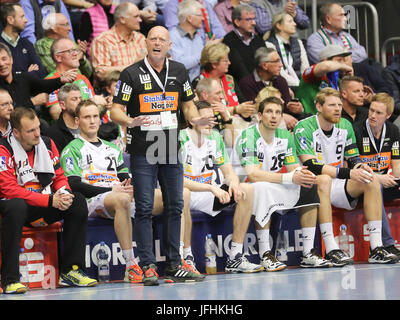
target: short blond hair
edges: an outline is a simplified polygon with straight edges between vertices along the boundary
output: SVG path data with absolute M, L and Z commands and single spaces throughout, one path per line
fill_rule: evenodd
M 216 64 L 227 55 L 229 54 L 230 50 L 228 46 L 223 43 L 213 43 L 206 45 L 203 49 L 201 53 L 200 63 L 208 73 L 209 72 L 213 69 L 212 64 Z
M 267 98 L 274 96 L 277 94 L 281 95 L 280 91 L 274 87 L 270 86 L 266 87 L 265 87 L 261 90 L 259 92 L 256 98 L 255 99 L 255 107 L 257 111 L 259 110 L 259 106 L 261 102 Z
M 322 105 L 325 103 L 327 97 L 330 96 L 334 96 L 339 98 L 340 99 L 341 97 L 340 92 L 332 88 L 328 87 L 328 88 L 321 89 L 318 93 L 315 98 L 315 103 L 317 104 L 318 102 L 321 106 Z
M 377 94 L 372 97 L 371 103 L 374 102 L 378 102 L 382 103 L 386 106 L 386 110 L 387 114 L 392 114 L 394 110 L 395 101 L 394 100 L 389 94 L 383 92 Z

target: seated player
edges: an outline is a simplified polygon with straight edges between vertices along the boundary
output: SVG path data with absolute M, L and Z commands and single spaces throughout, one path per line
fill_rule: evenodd
M 80 130 L 80 136 L 69 143 L 65 148 L 61 156 L 61 164 L 72 190 L 83 194 L 87 200 L 89 217 L 98 217 L 114 219 L 114 227 L 126 264 L 124 282 L 137 283 L 142 281 L 142 271 L 135 260 L 132 243 L 132 221 L 135 211 L 135 205 L 133 197 L 133 189 L 128 171 L 123 165 L 122 151 L 113 144 L 98 138 L 97 134 L 100 123 L 100 116 L 98 106 L 92 100 L 85 100 L 78 105 L 75 112 L 75 118 Z M 155 197 L 154 214 L 160 214 L 163 210 L 161 191 L 155 190 Z
M 283 105 L 282 100 L 276 97 L 269 97 L 260 102 L 258 111 L 259 123 L 244 130 L 236 143 L 235 149 L 249 181 L 254 189 L 254 203 L 253 210 L 256 222 L 256 230 L 259 247 L 259 254 L 266 271 L 275 271 L 284 269 L 286 265 L 279 261 L 272 255 L 269 240 L 270 217 L 277 209 L 282 210 L 298 208 L 300 215 L 300 223 L 302 227 L 303 243 L 303 254 L 300 267 L 311 268 L 331 267 L 332 263 L 319 256 L 313 247 L 316 229 L 317 211 L 319 204 L 319 199 L 316 186 L 316 176 L 304 167 L 300 167 L 291 133 L 285 129 L 278 128 L 283 117 Z M 288 173 L 281 173 L 284 166 Z
M 398 258 L 384 249 L 382 242 L 382 196 L 379 182 L 368 165 L 363 163 L 359 155 L 354 132 L 352 126 L 348 120 L 341 118 L 342 104 L 339 92 L 332 88 L 324 88 L 316 96 L 316 104 L 317 114 L 301 121 L 297 124 L 294 130 L 296 149 L 300 159 L 305 166 L 318 177 L 320 188 L 330 195 L 330 201 L 326 203 L 321 203 L 320 212 L 324 212 L 324 218 L 319 221 L 328 259 L 332 254 L 342 253 L 335 240 L 332 229 L 332 210 L 331 205 L 349 210 L 355 209 L 359 196 L 363 195 L 364 212 L 370 234 L 370 252 L 368 260 L 371 263 L 377 263 L 384 264 L 397 262 Z

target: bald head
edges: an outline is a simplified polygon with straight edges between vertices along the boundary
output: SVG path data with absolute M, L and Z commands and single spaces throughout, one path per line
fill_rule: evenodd
M 146 41 L 147 45 L 148 57 L 149 61 L 158 63 L 163 62 L 167 54 L 171 47 L 171 43 L 169 34 L 168 30 L 164 27 L 160 26 L 154 26 L 148 33 Z

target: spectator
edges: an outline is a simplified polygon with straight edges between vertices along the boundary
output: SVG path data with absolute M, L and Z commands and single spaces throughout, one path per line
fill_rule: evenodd
M 189 80 L 187 72 L 183 65 L 166 57 L 171 45 L 168 29 L 158 26 L 151 29 L 146 40 L 148 54 L 145 59 L 125 69 L 121 74 L 118 88 L 114 97 L 111 112 L 111 119 L 121 125 L 129 127 L 128 134 L 128 150 L 131 155 L 131 168 L 133 177 L 134 195 L 137 204 L 134 229 L 140 262 L 144 274 L 143 281 L 145 286 L 159 285 L 158 276 L 155 265 L 156 259 L 152 250 L 152 234 L 151 211 L 154 201 L 154 182 L 159 179 L 165 207 L 163 228 L 164 244 L 167 253 L 164 279 L 168 282 L 201 281 L 205 278 L 191 271 L 182 272 L 183 268 L 179 252 L 181 217 L 183 206 L 183 169 L 178 157 L 178 130 L 182 125 L 183 117 L 192 124 L 211 125 L 215 123 L 212 118 L 206 118 L 199 116 L 193 101 L 194 95 Z M 175 81 L 166 81 L 169 77 L 175 77 Z M 128 115 L 123 111 L 126 105 Z
M 53 12 L 60 13 L 64 14 L 68 20 L 69 26 L 71 26 L 71 23 L 68 11 L 62 0 L 19 0 L 25 13 L 25 15 L 28 21 L 24 30 L 21 34 L 21 37 L 26 37 L 34 45 L 36 41 L 45 36 L 44 31 L 42 25 L 42 21 L 48 14 Z M 69 33 L 69 38 L 75 41 L 74 35 L 71 29 Z
M 346 62 L 346 57 L 352 54 L 343 47 L 336 45 L 329 45 L 324 47 L 320 55 L 320 62 L 311 66 L 304 71 L 298 90 L 296 92 L 296 97 L 299 98 L 304 107 L 304 113 L 316 114 L 317 112 L 315 105 L 315 97 L 320 90 L 326 87 L 330 87 L 338 91 L 340 78 L 346 75 L 353 75 L 354 72 L 352 67 Z
M 90 49 L 93 39 L 99 35 L 103 32 L 109 30 L 114 24 L 114 16 L 113 16 L 116 6 L 112 4 L 114 2 L 111 0 L 96 0 L 96 4 L 93 6 L 85 10 L 80 19 L 78 37 L 80 41 L 87 41 L 87 53 L 90 59 Z
M 326 248 L 327 259 L 336 258 L 344 262 L 352 261 L 338 246 L 334 238 L 332 228 L 332 209 L 331 205 L 348 210 L 355 208 L 359 197 L 363 194 L 364 212 L 370 233 L 370 246 L 369 263 L 375 263 L 384 264 L 397 262 L 397 256 L 386 251 L 383 246 L 382 239 L 382 198 L 380 186 L 378 179 L 374 178 L 372 169 L 366 164 L 362 163 L 356 143 L 354 131 L 350 123 L 345 119 L 341 118 L 342 105 L 339 92 L 332 88 L 323 88 L 315 98 L 318 114 L 307 118 L 297 124 L 294 130 L 296 149 L 303 164 L 318 177 L 321 203 L 319 211 L 320 228 Z M 329 198 L 322 201 L 321 194 L 329 194 Z M 344 161 L 348 163 L 344 167 Z
M 294 128 L 288 125 L 297 123 L 296 119 L 300 119 L 304 117 L 302 104 L 297 101 L 291 101 L 291 97 L 288 85 L 285 79 L 280 74 L 280 72 L 282 65 L 279 55 L 274 49 L 263 47 L 257 50 L 255 54 L 255 61 L 256 67 L 254 71 L 246 77 L 241 80 L 240 83 L 241 90 L 246 93 L 247 98 L 250 100 L 254 100 L 262 89 L 269 86 L 273 86 L 279 90 L 284 101 L 284 111 L 283 116 L 287 125 L 290 130 Z
M 80 131 L 80 136 L 68 144 L 61 156 L 60 161 L 72 190 L 81 193 L 86 198 L 89 217 L 114 219 L 114 229 L 120 245 L 126 266 L 124 277 L 124 281 L 130 283 L 142 283 L 143 272 L 136 262 L 132 244 L 132 222 L 135 212 L 135 203 L 133 197 L 133 190 L 128 168 L 124 168 L 122 152 L 117 146 L 99 138 L 97 134 L 100 123 L 99 109 L 94 102 L 87 100 L 77 106 L 75 115 Z M 163 209 L 161 192 L 158 188 L 155 192 L 155 202 L 153 214 L 162 213 Z M 98 179 L 93 177 L 103 177 Z
M 62 77 L 50 80 L 38 79 L 28 73 L 13 73 L 12 71 L 13 61 L 10 49 L 7 45 L 0 43 L 0 86 L 8 91 L 13 101 L 15 106 L 22 106 L 34 108 L 47 102 L 47 94 L 59 88 L 65 83 L 72 82 L 76 75 L 76 70 L 71 70 L 64 73 Z
M 226 33 L 219 20 L 215 13 L 211 4 L 208 0 L 197 0 L 202 4 L 203 8 L 202 12 L 204 19 L 204 23 L 203 28 L 200 29 L 199 32 L 202 38 L 217 39 L 223 38 Z M 169 0 L 164 8 L 163 13 L 165 22 L 165 26 L 169 29 L 178 25 L 179 24 L 178 15 L 178 7 L 182 0 Z
M 272 17 L 279 13 L 285 12 L 291 15 L 294 19 L 299 29 L 307 29 L 310 23 L 310 21 L 308 17 L 302 9 L 297 5 L 296 1 L 288 0 L 251 0 L 250 3 L 256 10 L 256 29 L 260 35 L 264 35 L 267 31 L 271 30 L 272 24 Z
M 27 291 L 27 287 L 20 283 L 19 260 L 20 244 L 23 226 L 45 226 L 64 219 L 62 237 L 64 246 L 60 267 L 59 286 L 83 286 L 88 287 L 96 285 L 97 281 L 88 277 L 84 272 L 87 223 L 88 212 L 84 197 L 80 194 L 72 192 L 60 166 L 58 151 L 51 139 L 40 135 L 39 120 L 32 109 L 20 107 L 15 109 L 11 114 L 10 120 L 12 128 L 12 132 L 7 139 L 0 139 L 0 154 L 5 160 L 3 169 L 0 173 L 0 192 L 2 200 L 0 203 L 2 219 L 2 257 L 1 280 L 5 293 L 23 293 Z
M 202 5 L 197 0 L 185 0 L 179 4 L 178 13 L 179 25 L 171 28 L 170 33 L 172 44 L 170 51 L 171 58 L 183 64 L 186 68 L 188 70 L 190 81 L 192 81 L 200 75 L 200 61 L 201 53 L 206 41 L 209 39 L 205 38 L 202 38 L 198 31 L 198 30 L 202 28 L 204 19 L 202 12 Z
M 35 49 L 38 54 L 43 65 L 49 74 L 57 68 L 55 62 L 51 55 L 51 47 L 55 39 L 67 38 L 71 28 L 68 21 L 67 17 L 61 13 L 50 13 L 43 19 L 43 27 L 45 34 L 45 36 L 37 41 L 34 45 Z M 78 55 L 79 59 L 79 69 L 82 74 L 89 78 L 92 76 L 92 67 L 89 61 L 86 57 L 86 42 L 82 42 L 78 40 L 78 46 L 80 50 Z
M 295 37 L 296 31 L 296 24 L 292 16 L 286 13 L 281 13 L 273 17 L 272 24 L 272 33 L 266 41 L 266 46 L 273 48 L 278 52 L 283 64 L 283 67 L 280 74 L 285 78 L 289 85 L 294 91 L 299 85 L 301 77 L 305 69 L 309 67 L 309 61 L 308 63 L 307 53 L 301 40 Z
M 400 159 L 399 150 L 400 136 L 398 128 L 388 120 L 393 112 L 394 106 L 394 99 L 386 93 L 380 93 L 373 96 L 371 104 L 369 108 L 368 119 L 355 124 L 354 129 L 356 137 L 357 146 L 360 152 L 360 156 L 364 163 L 368 164 L 374 172 L 375 176 L 383 187 L 382 192 L 384 201 L 390 201 L 400 197 L 399 187 L 397 181 L 400 175 Z M 395 241 L 391 234 L 389 225 L 384 206 L 382 208 L 382 240 L 385 250 L 399 257 L 400 252 L 395 245 Z
M 230 51 L 229 47 L 222 43 L 217 43 L 210 43 L 205 46 L 201 54 L 201 64 L 204 69 L 199 78 L 213 78 L 220 81 L 223 89 L 224 99 L 229 112 L 233 115 L 236 114 L 245 114 L 254 111 L 252 101 L 244 101 L 244 99 L 237 84 L 231 75 L 227 74 L 230 63 L 228 55 Z
M 368 117 L 368 108 L 364 107 L 365 92 L 362 78 L 354 76 L 344 76 L 340 83 L 340 92 L 343 106 L 342 113 L 342 117 L 354 124 L 358 122 L 364 122 Z
M 50 137 L 55 143 L 58 150 L 62 152 L 66 145 L 74 139 L 78 137 L 80 132 L 78 124 L 75 121 L 75 112 L 77 105 L 81 102 L 82 98 L 80 89 L 78 85 L 74 83 L 70 84 L 67 84 L 61 87 L 58 92 L 58 97 L 59 103 L 61 110 L 61 115 L 55 123 L 47 130 L 43 134 Z
M 321 28 L 309 36 L 307 40 L 307 51 L 310 64 L 315 64 L 320 61 L 319 59 L 323 48 L 329 45 L 337 45 L 343 47 L 347 50 L 351 51 L 353 59 L 353 62 L 358 63 L 362 62 L 367 58 L 367 54 L 365 48 L 359 44 L 349 33 L 343 31 L 346 27 L 347 19 L 343 7 L 338 3 L 326 3 L 320 9 L 320 16 Z
M 256 223 L 256 231 L 259 247 L 259 253 L 262 263 L 266 271 L 278 271 L 287 267 L 272 254 L 269 238 L 270 220 L 272 214 L 278 209 L 283 211 L 294 208 L 299 208 L 303 239 L 303 251 L 300 266 L 307 268 L 320 268 L 332 266 L 331 262 L 319 256 L 313 247 L 317 220 L 317 209 L 320 201 L 318 195 L 316 184 L 317 179 L 310 171 L 300 165 L 296 152 L 292 134 L 286 130 L 278 128 L 282 118 L 283 104 L 280 98 L 271 97 L 262 101 L 259 106 L 259 123 L 244 130 L 240 136 L 235 148 L 241 163 L 254 189 L 254 206 L 253 211 Z M 288 173 L 280 173 L 284 165 L 287 169 Z M 285 196 L 279 198 L 280 194 Z
M 245 4 L 236 6 L 232 13 L 232 20 L 234 24 L 234 30 L 225 35 L 223 42 L 230 48 L 229 57 L 231 63 L 228 71 L 238 82 L 253 71 L 255 67 L 254 60 L 254 55 L 257 49 L 261 47 L 265 47 L 265 44 L 262 38 L 255 33 L 255 10 L 252 6 Z
M 400 129 L 400 118 L 398 117 L 400 114 L 400 55 L 394 55 L 392 59 L 391 63 L 385 67 L 382 73 L 382 76 L 390 88 L 392 94 L 395 101 L 395 106 L 394 111 L 392 115 L 391 119 Z
M 63 74 L 68 71 L 74 70 L 76 71 L 79 66 L 79 55 L 80 51 L 76 46 L 75 42 L 67 38 L 61 38 L 54 41 L 51 47 L 51 53 L 56 65 L 55 71 L 49 74 L 45 79 L 52 79 L 60 77 Z M 88 79 L 79 72 L 73 82 L 77 84 L 80 88 L 82 97 L 82 101 L 93 97 L 95 93 L 93 87 Z M 53 120 L 57 120 L 61 112 L 58 97 L 58 89 L 49 95 L 49 99 L 46 106 L 50 115 Z
M 248 3 L 251 1 L 249 0 L 242 1 L 236 0 L 222 0 L 224 1 L 220 1 L 214 6 L 214 10 L 223 27 L 227 34 L 228 33 L 234 30 L 234 26 L 232 18 L 232 13 L 234 9 L 235 8 L 240 4 Z
M 24 12 L 20 4 L 15 3 L 13 4 L 3 4 L 0 8 L 0 16 L 1 22 L 4 28 L 0 38 L 0 41 L 6 44 L 10 49 L 14 60 L 13 69 L 14 72 L 30 72 L 39 78 L 43 78 L 45 75 L 45 71 L 38 57 L 32 44 L 28 39 L 20 37 L 21 32 L 24 30 L 27 22 Z
M 139 32 L 141 20 L 139 10 L 133 3 L 125 2 L 117 6 L 114 13 L 114 26 L 109 30 L 103 32 L 94 39 L 90 48 L 92 65 L 95 70 L 95 75 L 97 79 L 102 80 L 111 72 L 115 70 L 120 71 L 144 58 L 147 52 L 144 35 Z
M 180 131 L 180 136 L 184 174 L 184 186 L 190 190 L 190 210 L 200 210 L 214 218 L 224 208 L 236 204 L 233 222 L 234 233 L 232 239 L 230 258 L 227 262 L 225 270 L 229 272 L 238 272 L 253 273 L 265 270 L 261 265 L 250 263 L 243 254 L 243 244 L 250 220 L 253 206 L 253 188 L 250 184 L 241 183 L 233 170 L 221 135 L 209 126 L 195 125 Z M 190 211 L 185 220 L 185 238 L 183 252 L 186 263 L 194 266 L 194 261 L 191 244 L 192 221 Z M 210 103 L 203 100 L 195 103 L 201 116 L 212 117 L 214 112 Z M 225 180 L 219 185 L 212 182 L 212 176 L 216 169 L 221 170 Z
M 0 88 L 0 133 L 1 137 L 6 138 L 12 130 L 11 128 L 10 119 L 11 112 L 12 112 L 14 108 L 13 106 L 13 102 L 11 97 L 7 90 Z

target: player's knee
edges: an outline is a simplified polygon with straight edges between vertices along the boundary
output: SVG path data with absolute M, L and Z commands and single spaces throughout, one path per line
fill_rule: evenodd
M 331 189 L 332 179 L 331 177 L 325 174 L 324 174 L 317 176 L 317 182 L 318 192 L 329 194 Z
M 246 200 L 247 199 L 252 196 L 254 191 L 254 187 L 251 184 L 247 183 L 240 183 L 240 185 L 241 189 L 245 192 L 246 196 Z
M 190 193 L 191 193 L 189 189 L 188 188 L 184 188 L 183 191 L 183 198 L 185 205 L 190 203 Z

